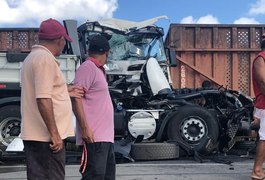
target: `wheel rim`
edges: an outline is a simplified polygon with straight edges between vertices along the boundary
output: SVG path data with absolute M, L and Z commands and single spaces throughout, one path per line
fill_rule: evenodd
M 0 141 L 3 145 L 8 146 L 13 140 L 14 139 L 20 134 L 20 129 L 21 119 L 17 117 L 9 117 L 7 118 L 2 120 L 0 124 Z
M 207 133 L 207 127 L 205 121 L 198 117 L 191 117 L 183 121 L 182 125 L 181 126 L 181 130 L 180 128 L 182 138 L 186 141 L 189 142 L 193 143 L 193 144 L 201 140 Z

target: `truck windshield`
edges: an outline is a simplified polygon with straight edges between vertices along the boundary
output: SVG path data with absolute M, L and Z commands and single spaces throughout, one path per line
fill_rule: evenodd
M 164 49 L 162 37 L 158 37 L 157 34 L 141 33 L 120 34 L 116 34 L 114 33 L 109 41 L 111 49 L 109 56 L 109 60 L 117 61 L 118 60 L 145 60 L 150 57 L 154 57 L 159 61 L 166 61 L 166 57 Z

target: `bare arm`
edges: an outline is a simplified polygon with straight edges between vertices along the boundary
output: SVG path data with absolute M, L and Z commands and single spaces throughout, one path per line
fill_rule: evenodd
M 83 141 L 87 142 L 88 143 L 94 143 L 94 139 L 92 130 L 89 127 L 86 122 L 85 116 L 82 103 L 81 98 L 73 98 L 71 99 L 72 101 L 73 111 L 79 124 L 81 128 L 82 137 Z
M 51 149 L 55 152 L 57 152 L 61 150 L 63 146 L 63 142 L 60 136 L 56 125 L 54 116 L 52 100 L 48 98 L 38 98 L 37 100 L 38 108 L 43 119 L 46 125 L 51 137 L 52 144 L 50 145 Z
M 85 92 L 83 87 L 72 85 L 68 85 L 68 92 L 70 97 L 73 98 L 79 98 L 83 97 Z
M 265 96 L 265 63 L 263 58 L 262 57 L 258 57 L 254 62 L 254 72 L 255 78 L 260 87 L 262 94 L 264 94 Z

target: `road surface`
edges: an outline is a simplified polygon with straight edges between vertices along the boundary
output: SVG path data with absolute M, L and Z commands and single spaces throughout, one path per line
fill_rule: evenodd
M 245 157 L 223 156 L 216 159 L 206 160 L 202 164 L 192 159 L 179 160 L 181 159 L 174 160 L 158 161 L 130 162 L 117 164 L 116 180 L 214 180 L 249 180 L 251 171 L 253 166 L 253 156 Z M 8 165 L 4 162 L 0 167 L 0 180 L 26 180 L 25 164 Z M 79 167 L 78 163 L 73 165 L 66 165 L 66 180 L 80 180 L 81 177 L 78 171 Z

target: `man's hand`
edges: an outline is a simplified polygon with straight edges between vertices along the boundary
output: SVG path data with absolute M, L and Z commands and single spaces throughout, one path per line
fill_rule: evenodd
M 53 109 L 53 104 L 51 99 L 49 98 L 37 98 L 37 103 L 39 111 L 48 130 L 51 138 L 52 143 L 51 141 L 50 147 L 54 153 L 58 152 L 58 151 L 62 150 L 63 146 L 63 142 L 58 131 L 55 121 Z
M 86 129 L 82 131 L 82 138 L 84 142 L 89 143 L 94 143 L 94 135 L 91 129 L 87 127 Z
M 72 103 L 73 111 L 76 117 L 76 119 L 79 124 L 81 129 L 82 139 L 85 142 L 90 143 L 94 143 L 94 135 L 92 131 L 86 121 L 86 117 L 85 116 L 82 102 L 80 98 L 72 98 Z
M 68 92 L 70 96 L 70 97 L 79 98 L 83 97 L 85 93 L 85 91 L 83 87 L 73 85 L 69 85 L 68 88 Z
M 58 135 L 54 136 L 51 136 L 51 138 L 52 144 L 51 142 L 50 147 L 54 153 L 56 153 L 63 149 L 63 142 L 60 136 Z

